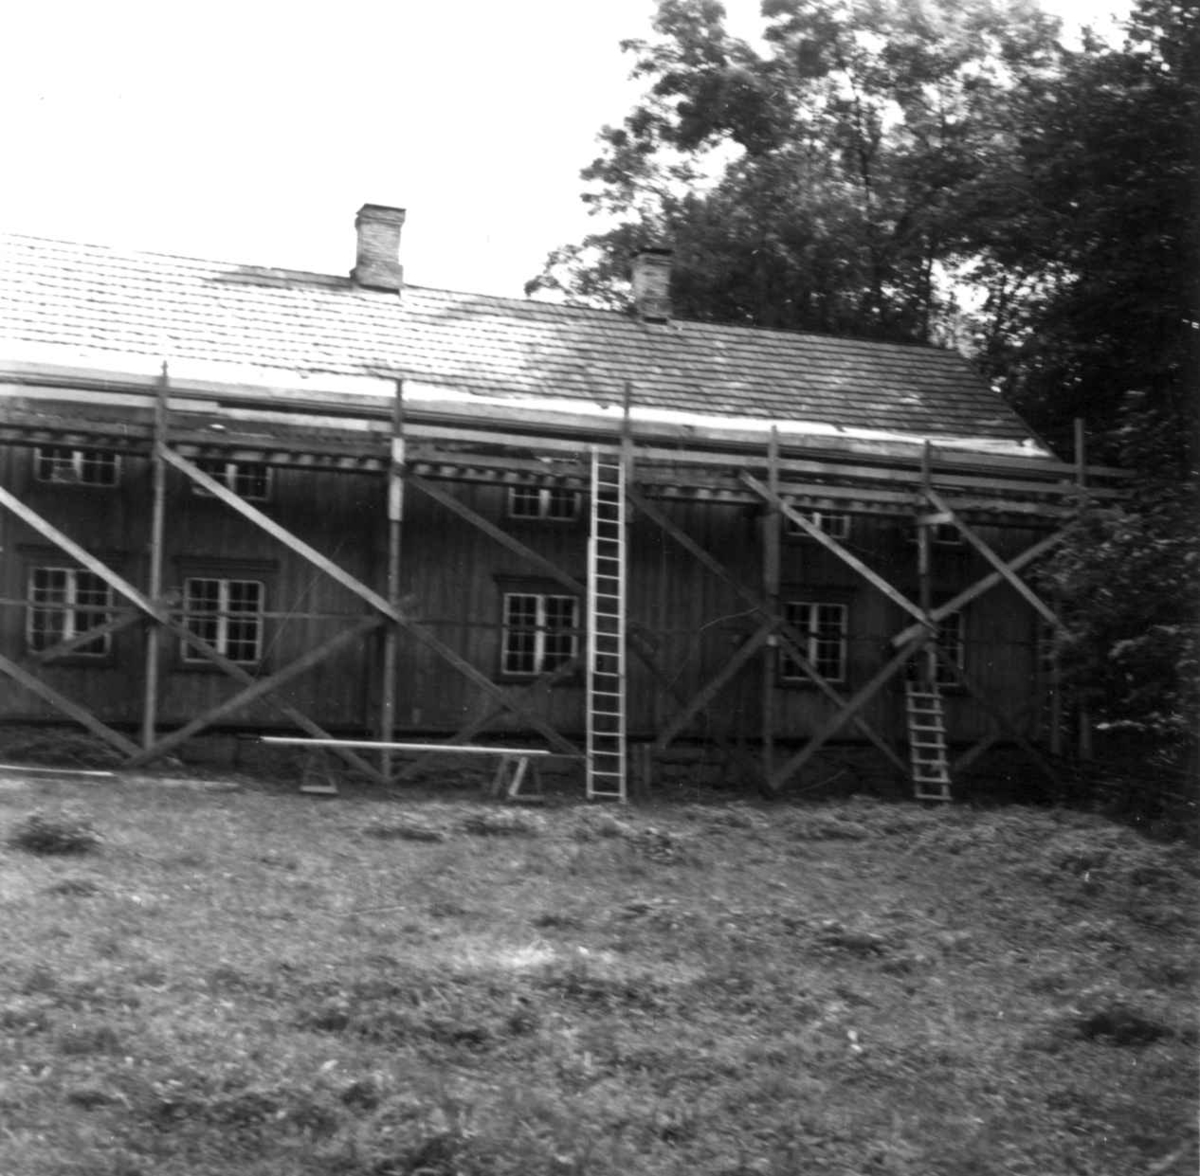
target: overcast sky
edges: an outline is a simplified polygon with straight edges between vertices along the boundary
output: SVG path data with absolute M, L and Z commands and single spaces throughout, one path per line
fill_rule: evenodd
M 589 231 L 577 172 L 596 155 L 595 135 L 603 123 L 619 121 L 636 97 L 619 40 L 649 35 L 654 0 L 349 0 L 322 3 L 212 0 L 202 4 L 109 0 L 56 4 L 9 3 L 1 22 L 4 48 L 0 74 L 0 229 L 232 261 L 345 274 L 353 263 L 353 214 L 364 201 L 408 208 L 403 247 L 407 281 L 421 285 L 516 296 L 550 249 Z M 1108 13 L 1129 8 L 1123 0 L 1042 0 L 1073 27 L 1083 22 L 1106 28 Z M 760 0 L 725 0 L 734 31 L 753 34 Z

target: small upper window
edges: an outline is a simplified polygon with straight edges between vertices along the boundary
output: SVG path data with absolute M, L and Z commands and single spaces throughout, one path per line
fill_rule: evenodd
M 513 518 L 567 521 L 575 519 L 579 514 L 580 496 L 578 490 L 554 486 L 518 485 L 509 488 L 508 505 L 508 515 Z
M 35 476 L 38 481 L 50 483 L 95 486 L 116 486 L 119 480 L 120 462 L 118 455 L 110 451 L 75 449 L 67 447 L 52 446 L 35 449 Z
M 957 525 L 949 522 L 940 522 L 930 525 L 929 532 L 932 543 L 939 546 L 964 546 L 964 541 L 962 534 Z M 919 528 L 914 524 L 909 524 L 908 540 L 913 543 L 917 543 Z
M 250 501 L 266 501 L 270 498 L 271 486 L 271 468 L 263 463 L 227 460 L 219 458 L 200 458 L 195 461 L 196 466 L 215 480 L 244 499 Z M 209 492 L 193 482 L 194 492 L 205 497 Z
M 834 512 L 818 509 L 798 510 L 796 512 L 832 538 L 844 540 L 850 537 L 850 515 L 843 512 Z M 786 534 L 791 537 L 810 538 L 809 534 L 791 518 L 786 519 Z

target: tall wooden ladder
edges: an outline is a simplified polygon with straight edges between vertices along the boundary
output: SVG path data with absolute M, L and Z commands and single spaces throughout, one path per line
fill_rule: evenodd
M 587 614 L 587 799 L 613 799 L 623 802 L 627 800 L 626 691 L 626 510 L 624 465 L 620 456 L 593 449 L 592 457 Z
M 929 682 L 909 681 L 905 683 L 907 722 L 911 766 L 915 798 L 925 800 L 950 801 L 951 797 L 943 703 L 940 689 L 936 681 Z

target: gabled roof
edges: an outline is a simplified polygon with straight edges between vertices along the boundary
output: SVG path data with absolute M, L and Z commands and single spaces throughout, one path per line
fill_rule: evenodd
M 345 376 L 394 374 L 492 397 L 537 397 L 620 405 L 627 380 L 639 408 L 894 432 L 916 437 L 1022 441 L 1030 431 L 956 353 L 931 348 L 692 322 L 647 323 L 617 312 L 415 287 L 392 293 L 358 288 L 350 279 L 82 245 L 24 236 L 0 236 L 0 348 L 44 345 L 80 352 L 106 352 L 171 361 L 210 361 L 289 373 Z

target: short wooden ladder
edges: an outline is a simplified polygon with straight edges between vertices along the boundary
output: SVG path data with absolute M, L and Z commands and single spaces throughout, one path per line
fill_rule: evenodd
M 951 797 L 942 694 L 936 683 L 930 684 L 907 682 L 905 686 L 908 736 L 915 799 L 949 801 Z

